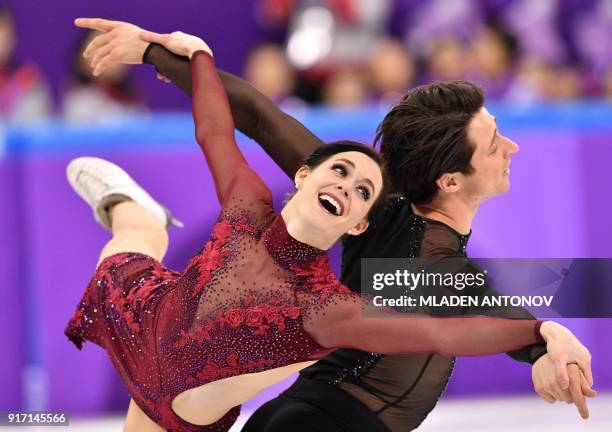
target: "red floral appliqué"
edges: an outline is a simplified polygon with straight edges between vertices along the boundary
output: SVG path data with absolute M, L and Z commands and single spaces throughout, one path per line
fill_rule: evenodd
M 198 281 L 192 292 L 192 299 L 199 295 L 212 278 L 212 273 L 221 266 L 223 265 L 225 259 L 231 254 L 231 250 L 222 248 L 229 242 L 231 237 L 232 225 L 229 219 L 224 219 L 216 224 L 214 228 L 210 239 L 206 244 L 202 252 L 190 260 L 188 268 L 195 266 L 199 271 Z
M 244 216 L 240 216 L 237 220 L 234 226 L 235 229 L 239 232 L 245 232 L 252 235 L 258 235 L 258 231 L 259 231 L 255 226 L 251 224 L 248 218 Z
M 309 279 L 311 292 L 319 295 L 318 301 L 321 303 L 325 302 L 331 294 L 350 294 L 350 290 L 337 280 L 330 267 L 327 255 L 322 255 L 309 265 L 302 265 L 294 264 L 289 267 L 297 276 Z
M 226 356 L 225 365 L 220 365 L 212 360 L 208 360 L 204 366 L 197 374 L 192 377 L 187 378 L 186 383 L 189 386 L 196 385 L 201 382 L 210 382 L 221 379 L 235 376 L 254 371 L 261 371 L 276 364 L 276 361 L 271 359 L 250 359 L 243 363 L 240 363 L 237 355 L 231 354 Z
M 277 299 L 273 299 L 266 303 L 250 306 L 252 299 L 248 296 L 243 302 L 243 307 L 237 307 L 231 308 L 224 312 L 222 311 L 218 312 L 214 320 L 208 320 L 202 323 L 197 324 L 192 331 L 185 332 L 183 329 L 179 333 L 180 338 L 174 343 L 174 347 L 179 348 L 183 347 L 191 341 L 202 343 L 211 339 L 213 330 L 220 330 L 226 325 L 232 328 L 236 328 L 242 325 L 245 325 L 253 330 L 253 336 L 265 335 L 272 325 L 279 331 L 284 331 L 286 328 L 286 319 L 296 320 L 301 314 L 301 307 L 293 305 L 281 305 Z

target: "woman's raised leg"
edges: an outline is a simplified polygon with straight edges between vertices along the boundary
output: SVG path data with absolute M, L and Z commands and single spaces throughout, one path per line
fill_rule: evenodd
M 83 157 L 72 160 L 67 169 L 67 177 L 72 187 L 91 207 L 98 222 L 112 232 L 112 238 L 102 249 L 98 263 L 112 255 L 123 252 L 135 252 L 145 254 L 161 262 L 166 252 L 168 245 L 168 235 L 166 229 L 169 224 L 176 223 L 169 212 L 156 201 L 124 171 L 116 165 L 101 159 L 89 157 Z M 135 402 L 131 399 L 124 428 L 124 432 L 159 432 L 163 430 L 141 410 Z
M 165 226 L 146 209 L 134 201 L 126 200 L 113 205 L 108 211 L 111 222 L 111 228 L 113 237 L 104 247 L 101 252 L 98 264 L 107 257 L 120 252 L 136 252 L 148 255 L 161 262 L 168 248 L 168 235 Z

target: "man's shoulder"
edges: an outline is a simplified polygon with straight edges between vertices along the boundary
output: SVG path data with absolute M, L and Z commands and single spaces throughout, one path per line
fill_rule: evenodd
M 400 230 L 406 227 L 409 216 L 413 213 L 410 205 L 402 195 L 391 195 L 387 201 L 372 217 L 368 228 L 362 235 L 356 236 L 347 236 L 343 238 L 343 245 L 344 249 L 361 248 L 366 245 L 380 241 L 385 241 L 397 235 Z

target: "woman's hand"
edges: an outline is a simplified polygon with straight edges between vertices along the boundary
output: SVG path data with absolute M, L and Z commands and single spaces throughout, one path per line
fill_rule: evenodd
M 562 401 L 575 404 L 582 418 L 586 419 L 590 416 L 586 397 L 595 397 L 598 393 L 591 388 L 587 382 L 586 378 L 576 364 L 570 363 L 567 367 L 570 383 L 569 389 L 565 390 L 558 383 L 555 365 L 550 359 L 548 354 L 545 354 L 534 363 L 532 369 L 532 378 L 535 391 L 545 400 L 550 403 L 554 403 L 557 401 Z
M 144 29 L 130 23 L 119 21 L 114 21 L 98 18 L 79 18 L 75 20 L 75 25 L 79 27 L 94 30 L 102 33 L 94 38 L 88 45 L 83 54 L 85 58 L 90 59 L 93 75 L 96 76 L 103 72 L 104 69 L 115 63 L 132 64 L 141 64 L 144 53 L 149 43 L 139 38 Z
M 158 43 L 177 55 L 187 57 L 191 59 L 192 55 L 197 51 L 202 50 L 208 52 L 212 57 L 212 51 L 203 40 L 195 36 L 178 31 L 168 34 L 163 34 L 147 31 L 140 32 L 140 38 L 142 41 L 149 42 Z
M 569 330 L 560 324 L 551 321 L 547 321 L 542 324 L 540 331 L 542 336 L 547 344 L 547 348 L 548 356 L 555 366 L 557 380 L 564 391 L 569 388 L 570 381 L 567 369 L 567 364 L 576 364 L 586 378 L 589 388 L 593 386 L 593 377 L 591 367 L 591 354 Z

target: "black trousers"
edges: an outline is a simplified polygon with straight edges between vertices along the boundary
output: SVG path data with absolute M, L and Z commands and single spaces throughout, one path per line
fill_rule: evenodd
M 363 404 L 341 389 L 323 382 L 304 378 L 299 378 L 294 384 L 276 398 L 269 401 L 254 412 L 243 428 L 241 432 L 331 432 L 335 431 L 348 432 L 390 432 L 388 428 Z

